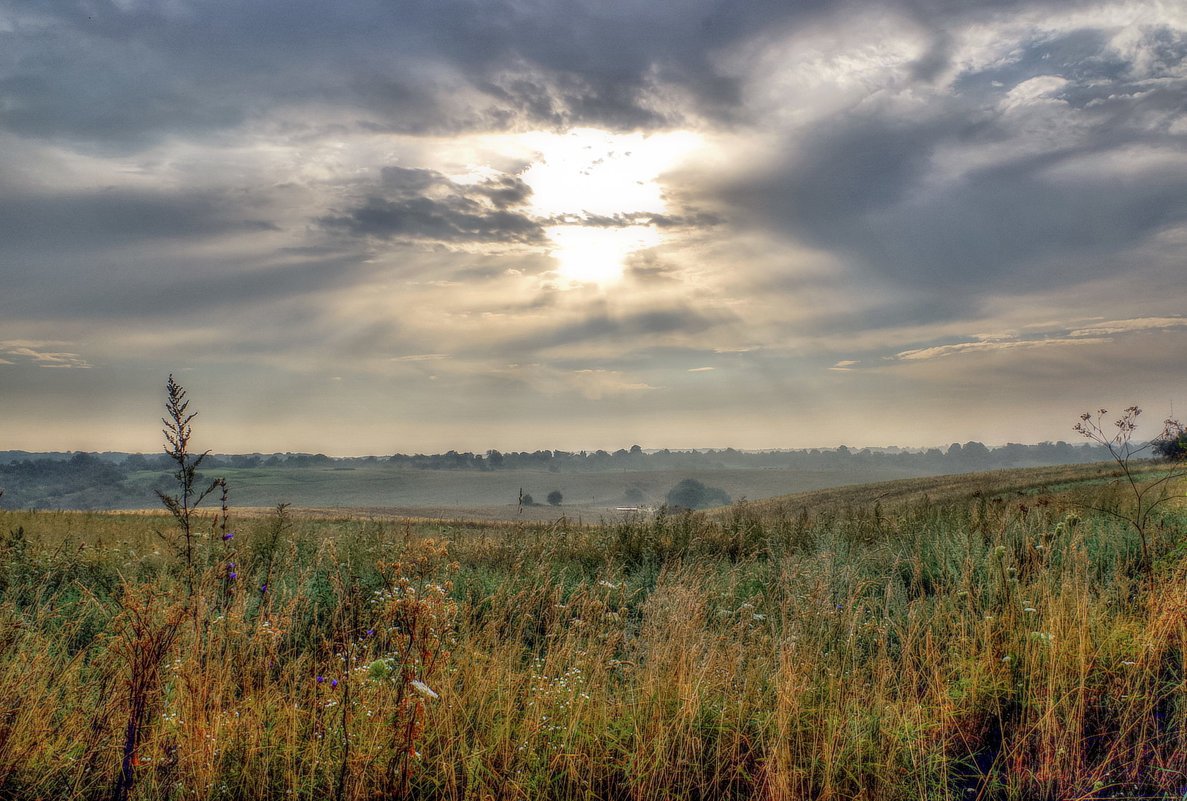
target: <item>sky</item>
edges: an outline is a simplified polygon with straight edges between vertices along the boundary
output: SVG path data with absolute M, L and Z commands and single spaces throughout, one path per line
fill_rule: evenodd
M 1187 410 L 1187 11 L 1183 2 L 1006 2 L 1002 0 L 597 0 L 0 0 L 0 449 L 157 451 L 168 374 L 190 392 L 197 446 L 221 452 L 309 451 L 338 455 L 497 450 L 732 447 L 771 448 L 1073 441 L 1080 411 L 1140 405 L 1151 437 L 1165 416 Z

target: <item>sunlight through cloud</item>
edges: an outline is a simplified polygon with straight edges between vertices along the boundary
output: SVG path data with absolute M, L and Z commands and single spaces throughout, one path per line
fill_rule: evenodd
M 601 285 L 615 281 L 622 276 L 625 258 L 631 253 L 659 244 L 661 237 L 654 226 L 633 226 L 618 228 L 604 228 L 580 226 L 556 226 L 545 230 L 556 246 L 550 253 L 558 263 L 558 275 L 575 283 L 596 283 Z

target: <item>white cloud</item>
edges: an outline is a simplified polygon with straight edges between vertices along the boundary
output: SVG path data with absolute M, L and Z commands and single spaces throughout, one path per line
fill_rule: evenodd
M 0 342 L 0 353 L 15 357 L 22 357 L 44 367 L 59 368 L 73 368 L 86 369 L 92 366 L 77 353 L 62 351 L 45 350 L 50 347 L 57 347 L 69 343 L 46 341 L 28 341 L 10 340 Z M 14 364 L 10 361 L 4 361 L 5 364 Z
M 1107 343 L 1113 341 L 1109 338 L 1097 337 L 1075 338 L 1068 337 L 1027 340 L 997 340 L 968 342 L 903 351 L 895 355 L 897 359 L 903 361 L 920 361 L 974 353 L 987 353 L 1005 351 L 1025 350 Z
M 1177 317 L 1150 317 L 1148 318 L 1136 318 L 1106 322 L 1089 327 L 1077 329 L 1070 332 L 1070 336 L 1077 337 L 1092 337 L 1173 328 L 1187 327 L 1187 318 Z
M 598 369 L 585 369 L 572 372 L 571 378 L 573 385 L 587 399 L 596 400 L 611 396 L 650 391 L 659 389 L 644 382 L 631 380 L 622 371 Z

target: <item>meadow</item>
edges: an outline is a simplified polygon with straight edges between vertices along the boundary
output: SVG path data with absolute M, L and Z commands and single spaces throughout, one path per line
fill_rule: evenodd
M 277 509 L 248 517 L 220 508 L 189 518 L 189 542 L 175 515 L 0 511 L 0 797 L 12 798 L 135 799 L 297 798 L 570 799 L 1062 799 L 1181 798 L 1187 791 L 1187 560 L 1183 551 L 1184 511 L 1177 500 L 1162 506 L 1148 528 L 1149 559 L 1126 519 L 1128 497 L 1108 465 L 905 481 L 796 495 L 717 510 L 598 524 L 418 520 Z

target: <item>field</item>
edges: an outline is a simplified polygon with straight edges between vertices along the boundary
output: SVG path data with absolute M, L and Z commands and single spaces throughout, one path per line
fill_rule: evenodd
M 898 481 L 784 496 L 712 511 L 591 524 L 550 506 L 551 521 L 471 522 L 398 518 L 389 507 L 359 514 L 342 509 L 208 512 L 188 519 L 153 513 L 0 512 L 0 796 L 7 798 L 144 799 L 434 798 L 675 799 L 1060 799 L 1181 798 L 1187 790 L 1187 580 L 1181 481 L 1165 484 L 1174 492 L 1138 532 L 1129 488 L 1105 465 Z M 1135 477 L 1146 486 L 1166 470 L 1152 464 Z
M 340 467 L 219 469 L 231 485 L 233 502 L 237 508 L 271 508 L 282 502 L 309 508 L 354 510 L 367 509 L 377 514 L 457 519 L 551 521 L 562 515 L 585 522 L 617 518 L 614 508 L 626 505 L 662 505 L 669 490 L 686 477 L 724 489 L 733 499 L 758 499 L 837 486 L 859 484 L 914 476 L 910 469 L 864 468 L 849 470 L 737 469 L 628 470 L 595 472 L 550 472 L 546 470 L 503 470 L 494 472 L 423 470 L 396 467 L 380 464 L 353 468 Z M 159 473 L 138 476 L 145 485 L 140 495 L 146 505 L 157 505 L 148 483 L 159 480 Z M 547 494 L 558 489 L 565 499 L 559 509 L 545 504 Z M 520 490 L 533 496 L 538 506 L 519 507 Z M 630 500 L 626 492 L 637 489 L 642 500 Z

